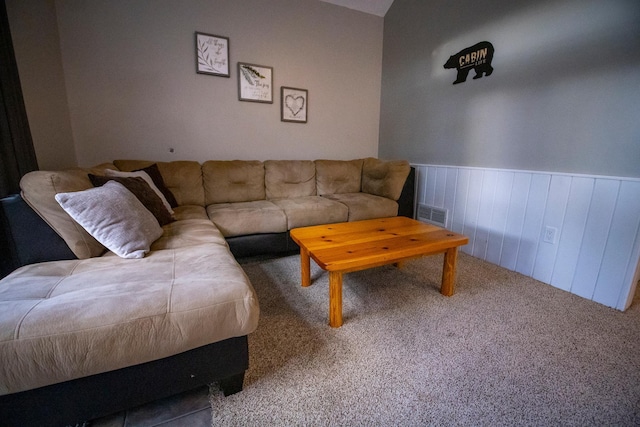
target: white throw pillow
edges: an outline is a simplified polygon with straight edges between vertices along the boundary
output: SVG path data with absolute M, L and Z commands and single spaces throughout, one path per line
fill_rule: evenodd
M 167 209 L 171 215 L 175 214 L 171 206 L 165 197 L 155 184 L 151 178 L 146 172 L 142 171 L 129 172 L 119 171 L 108 169 L 105 172 L 105 176 L 112 177 L 140 177 L 144 179 L 147 183 L 154 191 L 160 198 Z
M 102 186 L 82 191 L 55 194 L 55 199 L 68 214 L 99 242 L 114 253 L 123 258 L 142 258 L 149 252 L 151 244 L 163 235 L 163 231 L 156 219 L 133 194 L 121 184 L 115 181 L 110 181 Z

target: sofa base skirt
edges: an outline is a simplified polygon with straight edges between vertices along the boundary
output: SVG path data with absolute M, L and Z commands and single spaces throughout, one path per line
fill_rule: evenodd
M 247 336 L 241 336 L 207 345 L 169 357 L 113 371 L 22 392 L 0 396 L 0 426 L 36 425 L 47 426 L 81 425 L 86 421 L 98 418 L 215 382 L 219 384 L 225 396 L 241 391 L 245 372 L 248 367 L 248 343 Z
M 268 254 L 274 254 L 300 250 L 299 247 L 290 239 L 288 231 L 280 233 L 271 233 L 248 235 L 225 238 L 232 254 L 237 258 Z

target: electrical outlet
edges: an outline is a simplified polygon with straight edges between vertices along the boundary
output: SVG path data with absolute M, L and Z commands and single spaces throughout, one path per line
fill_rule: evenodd
M 544 242 L 555 244 L 556 242 L 557 228 L 548 226 L 546 226 L 545 229 L 543 238 Z

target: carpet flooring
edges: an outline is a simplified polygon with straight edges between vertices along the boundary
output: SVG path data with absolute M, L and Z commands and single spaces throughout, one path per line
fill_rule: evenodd
M 250 362 L 243 392 L 225 398 L 214 384 L 210 389 L 213 426 L 391 426 L 443 425 L 504 426 L 510 425 L 557 426 L 640 425 L 640 303 L 638 297 L 630 309 L 622 313 L 461 253 L 458 259 L 456 295 L 444 298 L 439 292 L 443 256 L 423 258 L 406 263 L 403 269 L 387 266 L 344 275 L 343 291 L 344 326 L 335 330 L 328 326 L 328 274 L 312 263 L 312 286 L 303 289 L 299 284 L 299 256 L 240 260 L 258 295 L 262 312 L 258 329 L 249 336 Z

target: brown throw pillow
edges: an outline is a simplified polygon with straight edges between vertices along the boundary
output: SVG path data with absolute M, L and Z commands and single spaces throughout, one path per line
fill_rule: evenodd
M 174 220 L 160 198 L 142 178 L 136 177 L 107 177 L 88 174 L 90 180 L 94 187 L 99 187 L 112 180 L 121 184 L 134 194 L 139 201 L 150 211 L 157 220 L 160 226 L 163 226 L 174 221 Z
M 145 168 L 136 170 L 137 171 L 143 171 L 147 173 L 151 178 L 154 183 L 159 190 L 165 197 L 170 206 L 174 208 L 178 206 L 178 204 L 174 196 L 170 190 L 166 186 L 158 168 L 157 164 L 153 164 Z

